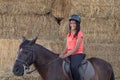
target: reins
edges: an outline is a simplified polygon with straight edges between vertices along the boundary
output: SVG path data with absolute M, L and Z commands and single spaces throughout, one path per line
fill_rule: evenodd
M 57 58 L 48 63 L 40 65 L 40 67 L 43 67 L 51 64 L 55 62 L 60 59 L 58 56 Z
M 40 67 L 43 67 L 51 64 L 55 62 L 60 59 L 59 57 L 55 59 L 48 63 L 40 65 Z M 26 72 L 26 74 L 30 74 L 38 69 L 35 69 L 37 68 L 34 69 L 30 71 Z

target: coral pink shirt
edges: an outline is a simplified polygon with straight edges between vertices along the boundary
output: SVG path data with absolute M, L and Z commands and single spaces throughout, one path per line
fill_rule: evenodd
M 73 49 L 75 48 L 78 37 L 79 38 L 83 39 L 82 40 L 77 51 L 74 53 L 73 52 L 73 56 L 75 54 L 82 54 L 83 53 L 84 39 L 83 33 L 81 31 L 79 32 L 78 33 L 77 37 L 73 37 L 75 36 L 71 33 L 72 34 L 68 33 L 67 38 L 67 49 L 68 47 L 67 52 L 68 52 Z

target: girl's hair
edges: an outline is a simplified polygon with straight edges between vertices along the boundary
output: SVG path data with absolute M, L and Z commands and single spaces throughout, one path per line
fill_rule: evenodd
M 76 21 L 76 31 L 74 35 L 74 38 L 76 38 L 78 34 L 78 33 L 80 30 L 80 22 Z M 69 37 L 71 34 L 71 27 L 69 23 Z

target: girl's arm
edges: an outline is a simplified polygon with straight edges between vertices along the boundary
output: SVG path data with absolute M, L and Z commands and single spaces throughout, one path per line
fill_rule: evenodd
M 64 58 L 70 56 L 71 55 L 78 50 L 80 44 L 82 40 L 81 36 L 79 39 L 78 37 L 75 48 L 68 52 L 68 53 L 64 55 Z

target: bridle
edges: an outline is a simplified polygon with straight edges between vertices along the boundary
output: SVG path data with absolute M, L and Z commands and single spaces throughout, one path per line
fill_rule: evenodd
M 23 64 L 23 67 L 24 67 L 24 74 L 29 74 L 35 71 L 36 69 L 29 71 L 30 68 L 30 65 L 28 64 L 28 61 L 30 57 L 31 56 L 33 61 L 36 59 L 36 56 L 34 55 L 34 50 L 32 45 L 32 48 L 31 47 L 25 47 L 28 48 L 25 50 L 26 52 L 29 51 L 29 54 L 26 59 L 24 60 L 17 58 L 16 61 L 17 61 Z M 30 52 L 30 51 L 32 51 Z M 20 50 L 19 51 L 20 51 Z M 18 55 L 19 55 L 19 54 Z M 32 56 L 31 55 L 32 55 Z
M 27 51 L 29 51 L 29 54 L 25 61 L 24 60 L 18 58 L 15 60 L 23 64 L 23 67 L 24 67 L 24 74 L 29 74 L 37 70 L 37 69 L 33 69 L 33 70 L 29 71 L 30 70 L 30 66 L 27 61 L 30 55 L 32 55 L 32 57 L 34 61 L 36 59 L 36 56 L 34 55 L 34 49 L 33 49 L 33 46 L 32 49 L 30 49 L 31 47 Z M 55 58 L 55 59 L 47 63 L 41 64 L 40 67 L 44 67 L 53 63 L 60 59 L 59 57 Z M 29 51 L 29 50 L 31 50 Z M 30 52 L 30 51 L 32 51 Z

